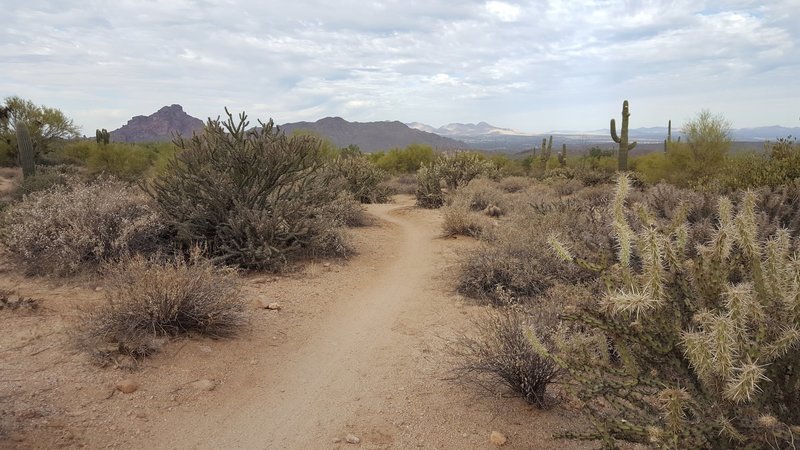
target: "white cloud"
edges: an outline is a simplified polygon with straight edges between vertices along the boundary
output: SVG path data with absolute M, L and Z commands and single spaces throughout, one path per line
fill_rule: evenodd
M 433 123 L 487 121 L 524 130 L 603 127 L 624 98 L 630 98 L 635 126 L 657 125 L 669 118 L 682 119 L 706 106 L 729 117 L 736 125 L 797 124 L 796 74 L 800 71 L 800 32 L 794 23 L 800 12 L 797 0 L 777 0 L 766 5 L 750 0 L 719 2 L 704 0 L 588 1 L 533 0 L 526 2 L 468 0 L 455 7 L 447 0 L 369 2 L 342 0 L 334 7 L 322 0 L 269 2 L 184 0 L 172 2 L 150 1 L 63 1 L 57 10 L 44 0 L 30 0 L 4 5 L 4 27 L 0 28 L 0 96 L 19 95 L 63 110 L 87 129 L 119 127 L 130 115 L 149 114 L 165 104 L 181 103 L 189 113 L 202 118 L 218 115 L 224 106 L 281 122 L 340 115 L 351 120 L 401 120 Z
M 504 22 L 514 22 L 518 20 L 521 14 L 521 9 L 519 6 L 500 1 L 493 0 L 486 2 L 485 6 L 487 11 L 492 15 Z

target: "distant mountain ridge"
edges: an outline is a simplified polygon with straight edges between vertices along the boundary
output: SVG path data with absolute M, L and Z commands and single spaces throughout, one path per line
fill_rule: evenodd
M 165 106 L 149 116 L 136 116 L 131 119 L 123 126 L 110 132 L 111 140 L 117 142 L 147 142 L 168 141 L 172 139 L 175 133 L 185 136 L 191 136 L 193 132 L 201 131 L 204 125 L 203 121 L 185 113 L 181 105 L 174 104 L 169 106 Z
M 443 149 L 466 148 L 468 146 L 463 142 L 429 132 L 412 128 L 398 121 L 363 122 L 349 122 L 340 117 L 327 117 L 314 122 L 303 122 L 289 123 L 279 126 L 287 135 L 297 130 L 310 131 L 331 140 L 337 147 L 345 147 L 349 145 L 356 145 L 363 151 L 369 152 L 394 148 L 402 148 L 412 144 L 425 144 L 437 149 Z
M 369 152 L 394 148 L 402 148 L 412 144 L 425 144 L 437 149 L 467 148 L 466 143 L 431 133 L 411 128 L 398 121 L 364 122 L 349 122 L 340 117 L 327 117 L 314 122 L 303 122 L 287 123 L 278 127 L 288 135 L 297 130 L 303 130 L 312 132 L 330 140 L 338 147 L 346 147 L 350 145 L 356 145 L 363 151 Z M 110 133 L 112 141 L 121 142 L 149 142 L 170 141 L 176 132 L 186 137 L 202 130 L 204 122 L 186 113 L 181 105 L 174 104 L 169 106 L 165 106 L 149 116 L 135 116 L 124 125 Z

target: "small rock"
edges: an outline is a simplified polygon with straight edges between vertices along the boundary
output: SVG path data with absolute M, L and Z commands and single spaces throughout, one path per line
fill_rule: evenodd
M 191 383 L 191 386 L 195 389 L 201 391 L 213 391 L 216 387 L 216 382 L 212 380 L 208 379 L 202 379 Z
M 350 444 L 359 444 L 360 442 L 360 438 L 352 434 L 348 434 L 345 439 L 346 442 Z
M 200 346 L 199 348 L 200 352 L 208 354 L 208 353 L 212 353 L 212 348 L 208 346 Z
M 279 310 L 281 309 L 281 305 L 277 302 L 272 301 L 265 299 L 259 299 L 258 302 L 258 306 L 263 309 L 274 310 Z
M 497 431 L 492 431 L 489 439 L 491 444 L 492 444 L 499 447 L 505 445 L 507 441 L 507 437 L 503 434 Z
M 325 262 L 327 263 L 323 263 L 323 267 L 328 268 L 331 266 L 331 263 Z
M 116 389 L 123 393 L 128 394 L 135 392 L 139 387 L 138 383 L 133 380 L 129 379 L 125 379 L 116 384 Z
M 342 439 L 340 438 L 335 438 L 334 440 L 333 438 L 333 443 L 341 443 Z
M 103 287 L 99 286 L 94 289 L 96 290 L 94 291 L 99 292 L 103 291 Z

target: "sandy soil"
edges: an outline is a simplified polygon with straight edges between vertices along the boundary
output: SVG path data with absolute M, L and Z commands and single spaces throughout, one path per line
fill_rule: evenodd
M 490 449 L 489 434 L 495 429 L 509 437 L 504 449 L 592 448 L 578 443 L 552 440 L 550 436 L 574 420 L 575 414 L 562 405 L 543 412 L 501 393 L 494 394 L 449 380 L 454 362 L 445 349 L 458 335 L 470 332 L 470 320 L 480 315 L 483 308 L 455 294 L 449 269 L 462 253 L 475 248 L 473 240 L 439 238 L 440 213 L 413 208 L 411 197 L 400 197 L 395 204 L 370 206 L 368 211 L 379 219 L 376 225 L 351 231 L 358 254 L 348 260 L 316 261 L 287 276 L 253 275 L 246 279 L 246 295 L 252 304 L 250 326 L 236 340 L 182 339 L 167 343 L 160 353 L 131 371 L 124 360 L 119 367 L 97 368 L 74 345 L 69 335 L 81 313 L 102 302 L 102 280 L 87 278 L 65 281 L 25 278 L 6 265 L 0 268 L 0 287 L 39 300 L 39 308 L 0 312 L 0 448 L 100 448 L 417 449 Z M 114 384 L 128 377 L 141 387 L 129 395 L 114 390 Z M 280 302 L 279 312 L 259 308 L 259 300 Z M 359 445 L 344 442 L 348 433 L 360 438 Z

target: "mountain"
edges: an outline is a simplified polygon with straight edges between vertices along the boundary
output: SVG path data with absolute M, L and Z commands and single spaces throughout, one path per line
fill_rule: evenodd
M 174 132 L 186 136 L 191 136 L 193 132 L 202 130 L 204 125 L 203 121 L 185 113 L 181 105 L 175 104 L 169 106 L 165 106 L 150 116 L 136 116 L 129 120 L 126 125 L 110 132 L 112 142 L 134 142 L 167 141 L 172 140 Z
M 300 122 L 283 124 L 280 128 L 288 135 L 297 130 L 310 131 L 331 140 L 337 147 L 345 147 L 352 144 L 356 145 L 363 151 L 369 152 L 379 150 L 385 150 L 398 147 L 402 148 L 412 144 L 424 144 L 439 149 L 464 148 L 468 146 L 463 142 L 418 129 L 412 128 L 398 121 L 362 122 L 349 122 L 339 117 L 327 117 L 314 122 Z

